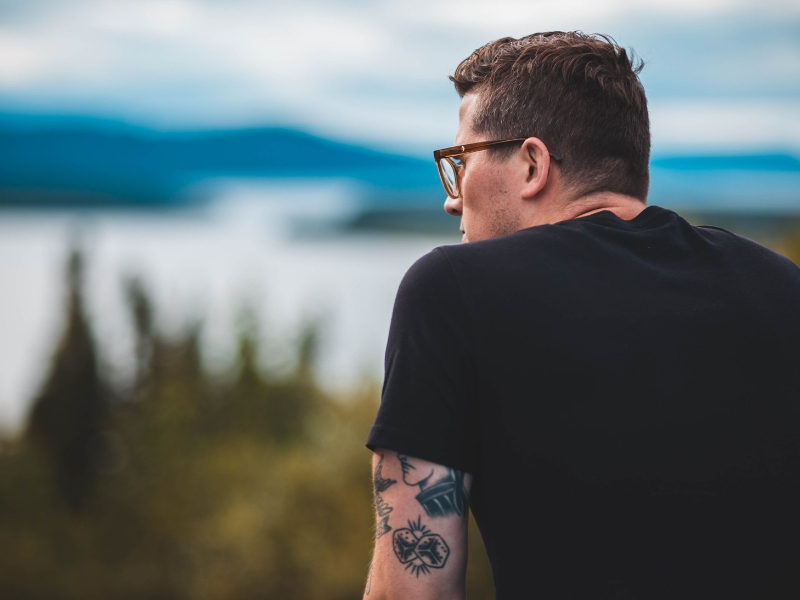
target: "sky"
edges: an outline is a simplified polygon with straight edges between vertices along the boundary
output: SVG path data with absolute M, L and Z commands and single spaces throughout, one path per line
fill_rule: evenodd
M 433 148 L 450 145 L 456 129 L 459 100 L 447 78 L 460 61 L 485 42 L 508 35 L 516 37 L 537 31 L 574 29 L 609 34 L 646 61 L 642 77 L 650 101 L 654 152 L 755 152 L 781 150 L 800 154 L 800 2 L 771 0 L 562 0 L 555 2 L 504 0 L 408 0 L 398 1 L 332 0 L 0 0 L 0 111 L 8 113 L 78 115 L 111 119 L 166 130 L 285 125 L 348 141 L 425 155 Z

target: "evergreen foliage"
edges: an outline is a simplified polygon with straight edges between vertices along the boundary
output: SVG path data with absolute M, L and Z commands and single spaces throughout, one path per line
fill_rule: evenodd
M 190 327 L 180 339 L 168 339 L 155 328 L 154 309 L 142 281 L 131 279 L 124 284 L 136 337 L 134 384 L 122 390 L 106 384 L 80 290 L 84 261 L 74 252 L 69 262 L 66 325 L 44 385 L 30 412 L 28 427 L 19 438 L 4 440 L 0 447 L 0 596 L 22 600 L 43 598 L 205 600 L 271 599 L 336 600 L 361 597 L 369 563 L 374 525 L 369 451 L 362 446 L 377 408 L 378 386 L 366 383 L 344 398 L 324 393 L 313 377 L 317 329 L 309 326 L 298 338 L 295 369 L 286 375 L 262 367 L 260 337 L 255 319 L 245 314 L 232 374 L 213 377 L 202 363 L 199 344 L 200 326 Z M 473 522 L 469 574 L 471 599 L 493 598 L 491 577 Z
M 96 350 L 82 301 L 83 261 L 79 252 L 75 251 L 70 256 L 68 267 L 68 295 L 66 327 L 53 358 L 51 368 L 41 393 L 35 401 L 30 415 L 28 436 L 44 453 L 53 475 L 56 490 L 63 501 L 74 510 L 78 510 L 90 495 L 96 479 L 96 461 L 101 460 L 104 450 L 102 433 L 108 417 L 108 399 L 100 379 Z

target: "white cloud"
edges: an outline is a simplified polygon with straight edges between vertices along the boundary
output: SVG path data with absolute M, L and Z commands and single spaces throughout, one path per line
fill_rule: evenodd
M 50 59 L 46 48 L 25 36 L 12 31 L 0 30 L 0 81 L 9 87 L 22 86 L 44 68 Z
M 653 103 L 650 108 L 653 143 L 655 149 L 665 152 L 675 149 L 690 149 L 700 152 L 744 153 L 778 149 L 784 149 L 800 153 L 800 113 L 797 102 L 753 100 L 741 101 L 710 101 L 694 100 Z
M 463 0 L 457 3 L 427 0 L 385 1 L 343 0 L 338 2 L 229 0 L 80 0 L 41 3 L 20 0 L 0 6 L 0 106 L 26 111 L 73 112 L 115 116 L 165 128 L 235 126 L 289 122 L 338 136 L 421 149 L 449 142 L 454 132 L 457 99 L 445 77 L 464 56 L 489 39 L 555 28 L 610 32 L 624 45 L 634 45 L 650 62 L 643 76 L 655 108 L 654 127 L 656 140 L 690 139 L 727 140 L 714 119 L 696 118 L 692 136 L 670 136 L 671 128 L 660 125 L 658 112 L 696 114 L 716 113 L 708 107 L 712 95 L 734 103 L 755 95 L 768 102 L 778 97 L 788 107 L 800 97 L 800 5 L 772 0 L 757 5 L 741 0 L 630 0 L 545 2 L 525 0 Z M 761 118 L 760 139 L 785 140 L 778 120 L 792 115 L 789 109 Z
M 461 0 L 456 4 L 449 2 L 432 2 L 424 0 L 407 0 L 401 3 L 383 3 L 393 7 L 392 11 L 395 16 L 421 25 L 426 24 L 450 29 L 463 28 L 482 32 L 498 30 L 510 31 L 514 35 L 521 35 L 535 30 L 574 29 L 593 31 L 592 27 L 628 18 L 632 15 L 641 14 L 659 17 L 684 18 L 715 16 L 739 12 L 755 5 L 745 0 L 614 0 L 568 0 L 559 2 L 522 0 L 496 0 L 489 2 L 482 0 Z M 761 11 L 768 11 L 772 7 L 780 8 L 785 2 L 770 0 L 759 4 Z

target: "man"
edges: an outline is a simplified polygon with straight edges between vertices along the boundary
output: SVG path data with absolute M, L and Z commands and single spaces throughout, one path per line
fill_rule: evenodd
M 650 134 L 645 94 L 629 56 L 608 37 L 553 32 L 491 42 L 460 63 L 452 79 L 462 99 L 456 147 L 434 153 L 448 196 L 444 210 L 460 218 L 464 244 L 435 249 L 410 268 L 398 291 L 386 355 L 386 373 L 380 410 L 367 444 L 373 449 L 378 523 L 373 561 L 365 598 L 465 599 L 466 513 L 460 501 L 467 498 L 482 534 L 494 574 L 498 600 L 525 598 L 580 599 L 799 598 L 800 586 L 800 270 L 788 260 L 748 240 L 714 227 L 693 227 L 673 212 L 647 204 Z

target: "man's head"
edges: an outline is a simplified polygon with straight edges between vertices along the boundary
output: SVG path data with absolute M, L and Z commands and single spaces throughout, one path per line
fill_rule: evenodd
M 645 93 L 637 75 L 641 68 L 610 38 L 579 33 L 550 32 L 534 34 L 519 39 L 503 38 L 481 47 L 459 65 L 451 79 L 462 99 L 457 145 L 483 141 L 528 138 L 524 141 L 464 155 L 459 198 L 446 201 L 445 210 L 461 217 L 466 240 L 475 241 L 509 233 L 536 223 L 553 222 L 551 216 L 566 204 L 600 194 L 611 194 L 646 202 L 649 180 L 650 129 Z M 550 153 L 561 156 L 563 160 L 556 164 Z

